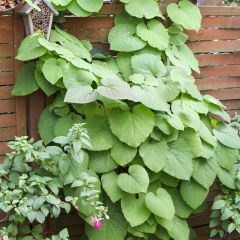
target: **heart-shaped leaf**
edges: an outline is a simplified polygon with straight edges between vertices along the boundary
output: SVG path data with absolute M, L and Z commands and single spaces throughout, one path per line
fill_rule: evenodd
M 92 146 L 92 149 L 89 150 L 98 151 L 107 150 L 111 148 L 112 148 L 113 145 L 115 140 L 113 139 L 115 138 L 112 133 L 107 122 L 106 118 L 101 116 L 94 115 L 90 115 L 86 118 L 85 123 L 86 121 L 86 127 L 88 131 L 88 134 L 90 138 Z M 96 120 L 97 122 L 99 124 L 96 124 Z
M 165 165 L 167 159 L 168 147 L 165 141 L 164 140 L 160 142 L 155 142 L 149 143 L 151 142 L 146 142 L 140 146 L 139 153 L 140 155 L 143 159 L 145 165 L 152 171 L 158 173 L 156 172 L 160 172 Z
M 77 2 L 81 8 L 82 8 L 86 11 L 91 12 L 98 12 L 101 8 L 103 4 L 103 0 L 96 0 L 92 1 L 86 0 L 77 0 Z
M 137 27 L 137 35 L 143 40 L 147 42 L 152 47 L 156 48 L 160 50 L 164 50 L 168 47 L 169 43 L 169 38 L 168 31 L 164 26 L 162 23 L 157 20 L 150 20 L 146 25 L 143 23 L 139 24 Z
M 179 179 L 188 180 L 189 180 L 192 174 L 193 169 L 192 156 L 191 150 L 188 143 L 182 138 L 178 138 L 178 139 L 170 144 L 169 147 L 166 164 L 163 170 L 164 171 L 170 175 L 175 177 Z
M 137 198 L 133 195 L 125 194 L 125 195 L 121 200 L 121 206 L 123 213 L 124 216 L 131 226 L 132 227 L 138 226 L 144 223 L 150 217 L 151 213 L 148 209 L 145 204 L 145 194 L 139 194 L 139 197 Z
M 159 217 L 164 218 L 170 220 L 172 220 L 174 216 L 175 212 L 175 210 L 173 202 L 171 197 L 168 192 L 164 189 L 163 188 L 159 188 L 156 193 L 156 196 L 155 194 L 151 192 L 147 193 L 146 197 L 145 198 L 145 202 L 148 209 L 155 215 Z
M 55 84 L 59 79 L 63 77 L 63 70 L 62 65 L 63 65 L 65 61 L 62 59 L 49 58 L 44 64 L 43 67 L 43 73 L 45 77 L 50 83 Z
M 132 16 L 139 18 L 145 18 L 150 19 L 156 17 L 160 17 L 164 19 L 164 18 L 161 12 L 160 11 L 158 4 L 156 0 L 126 0 L 119 0 L 124 3 L 125 3 L 125 8 L 128 13 Z
M 193 209 L 195 209 L 199 207 L 204 201 L 207 197 L 208 193 L 208 190 L 207 190 L 195 181 L 193 180 L 189 181 L 183 181 L 180 188 L 180 192 L 182 197 L 187 204 Z
M 146 46 L 146 42 L 145 42 L 135 35 L 136 33 L 136 29 L 133 25 L 129 24 L 119 24 L 112 28 L 109 34 L 108 39 L 108 40 L 110 44 L 110 49 L 112 50 L 124 52 L 129 52 L 139 50 Z
M 133 147 L 138 147 L 141 143 L 145 141 L 152 131 L 154 126 L 154 116 L 152 112 L 147 108 L 142 105 L 136 105 L 135 107 L 134 105 L 132 112 L 131 112 L 127 110 L 115 109 L 114 108 L 110 114 L 110 126 L 114 135 L 115 135 L 123 142 Z
M 116 172 L 112 171 L 112 172 L 104 174 L 101 178 L 102 184 L 102 186 L 104 190 L 110 198 L 113 203 L 117 202 L 122 197 L 123 193 L 122 191 L 117 184 L 118 174 L 117 176 Z
M 134 194 L 143 192 L 146 193 L 149 185 L 149 179 L 147 171 L 141 166 L 136 164 L 135 165 L 131 165 L 128 170 L 129 174 L 125 173 L 120 174 L 117 181 L 119 187 L 124 191 L 128 193 Z
M 178 3 L 179 4 L 173 3 L 168 5 L 167 10 L 168 15 L 171 20 L 176 23 L 181 25 L 185 28 L 189 30 L 194 30 L 198 31 L 200 29 L 201 25 L 201 18 L 202 20 L 201 14 L 199 8 L 189 1 L 187 0 L 183 0 Z
M 117 163 L 121 166 L 123 166 L 129 163 L 133 160 L 137 153 L 137 149 L 135 148 L 133 148 L 119 141 L 117 141 L 114 145 L 111 150 L 111 155 L 112 157 L 115 161 Z
M 174 217 L 173 220 L 172 228 L 168 230 L 168 234 L 175 240 L 188 240 L 190 235 L 190 232 L 189 227 L 187 221 L 177 217 Z

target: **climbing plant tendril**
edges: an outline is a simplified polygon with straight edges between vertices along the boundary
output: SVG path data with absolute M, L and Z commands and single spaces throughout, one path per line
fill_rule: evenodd
M 37 59 L 33 62 L 25 64 L 16 80 L 13 94 L 17 96 L 27 95 L 41 88 L 47 96 L 53 95 L 55 100 L 42 112 L 39 122 L 39 131 L 44 144 L 49 144 L 55 138 L 66 134 L 75 123 L 85 123 L 93 146 L 83 146 L 89 159 L 86 166 L 97 174 L 102 188 L 101 194 L 104 205 L 108 207 L 110 220 L 104 222 L 102 228 L 97 231 L 86 223 L 86 234 L 90 240 L 113 240 L 162 239 L 187 240 L 195 236 L 186 222 L 190 215 L 203 209 L 210 188 L 216 178 L 225 184 L 238 158 L 237 154 L 240 147 L 240 141 L 237 130 L 228 125 L 230 118 L 221 102 L 211 96 L 203 96 L 197 89 L 192 71 L 199 72 L 198 62 L 186 43 L 188 36 L 184 33 L 184 29 L 199 31 L 201 24 L 201 15 L 199 9 L 187 0 L 167 5 L 167 16 L 163 16 L 156 0 L 120 0 L 126 10 L 116 16 L 108 38 L 110 49 L 115 51 L 116 56 L 93 54 L 91 42 L 81 41 L 57 27 L 51 33 L 50 41 L 45 40 L 40 32 L 25 38 L 19 49 L 17 59 L 27 61 Z M 87 1 L 77 1 L 83 10 L 91 12 L 97 11 L 97 5 L 85 5 Z M 77 203 L 79 213 L 84 216 L 87 212 L 81 203 Z M 227 157 L 219 156 L 218 152 L 232 156 L 231 162 Z M 171 23 L 167 26 L 163 19 L 168 19 Z

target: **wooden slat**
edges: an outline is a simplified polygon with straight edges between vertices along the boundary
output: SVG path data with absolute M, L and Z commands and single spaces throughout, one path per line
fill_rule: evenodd
M 240 98 L 240 88 L 233 88 L 231 89 L 225 89 L 211 90 L 207 90 L 202 92 L 205 94 L 211 95 L 219 99 L 220 100 L 239 100 Z
M 240 101 L 238 100 L 225 100 L 227 101 L 222 101 L 222 103 L 226 106 L 228 110 L 240 110 Z
M 3 127 L 12 127 L 16 126 L 16 115 L 14 114 L 1 114 L 0 117 L 0 128 Z
M 15 112 L 15 99 L 10 99 L 12 100 L 1 100 L 0 103 L 0 113 L 11 113 Z M 1 138 L 0 140 L 1 142 Z
M 13 63 L 13 59 L 9 58 L 2 58 L 4 59 L 0 59 L 0 72 L 4 71 L 2 72 L 9 71 L 13 71 L 14 69 Z
M 63 28 L 70 29 L 74 29 L 78 30 L 83 29 L 108 29 L 112 28 L 113 24 L 113 18 L 111 17 L 103 17 L 99 16 L 101 17 L 94 17 L 82 18 L 78 18 L 70 17 L 72 18 L 67 18 L 67 21 L 63 24 Z
M 236 77 L 240 76 L 240 65 L 231 65 L 227 66 L 213 66 L 201 67 L 200 71 L 201 70 L 200 74 L 198 74 L 194 73 L 193 75 L 197 78 L 203 78 L 218 77 Z
M 188 43 L 189 47 L 193 50 L 194 53 L 204 53 L 225 52 L 235 52 L 240 51 L 240 40 L 231 40 L 227 41 L 221 40 L 217 40 L 219 41 L 208 41 L 190 42 Z
M 0 142 L 0 155 L 3 155 L 7 153 L 7 151 L 8 153 L 10 149 L 8 147 L 6 142 Z
M 13 45 L 11 44 L 6 44 L 2 43 L 2 45 L 0 42 L 0 58 L 5 57 L 12 57 L 13 55 Z
M 227 40 L 240 39 L 240 32 L 238 29 L 234 30 L 228 29 L 229 30 L 219 29 L 200 29 L 197 33 L 193 31 L 185 31 L 188 36 L 190 41 L 210 40 L 217 40 L 215 39 L 222 40 Z
M 6 141 L 13 140 L 16 135 L 16 127 L 12 127 L 8 128 L 0 128 L 0 140 L 2 141 Z
M 12 16 L 2 16 L 0 19 L 0 43 L 4 43 L 13 42 L 13 20 Z
M 0 99 L 10 99 L 14 97 L 12 95 L 11 97 L 12 86 L 0 86 Z
M 27 134 L 27 119 L 26 102 L 26 98 L 24 97 L 17 97 L 16 100 L 16 115 L 17 123 L 16 128 L 17 134 L 18 136 Z M 14 20 L 14 35 L 13 33 L 14 41 L 14 55 L 18 54 L 17 53 L 17 50 L 20 45 L 21 42 L 24 37 L 24 32 L 23 19 L 21 16 L 14 14 L 13 18 Z M 23 64 L 24 63 L 16 60 L 15 59 L 14 64 L 15 79 Z
M 14 72 L 0 72 L 0 85 L 6 85 L 13 84 L 15 80 Z
M 240 53 L 222 53 L 218 54 L 200 54 L 196 55 L 197 60 L 198 59 L 200 67 L 201 66 L 209 66 L 226 65 L 239 65 L 240 63 Z
M 240 87 L 240 76 L 238 77 L 234 77 L 230 78 L 230 77 L 215 78 L 211 78 L 197 79 L 196 82 L 197 85 L 199 90 L 210 90 L 219 89 Z
M 85 40 L 83 39 L 89 40 L 93 43 L 98 42 L 96 43 L 107 42 L 108 38 L 109 29 L 100 29 L 84 30 L 80 31 L 82 30 L 77 31 L 73 30 L 70 29 L 69 32 L 77 37 L 82 40 Z
M 211 17 L 204 17 L 202 21 L 202 28 L 221 28 L 239 29 L 240 27 L 240 16 L 215 16 Z

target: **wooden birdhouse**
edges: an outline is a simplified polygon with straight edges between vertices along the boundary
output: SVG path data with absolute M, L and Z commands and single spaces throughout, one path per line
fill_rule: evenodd
M 23 15 L 23 17 L 25 28 L 26 35 L 30 35 L 34 33 L 35 31 L 40 30 L 41 30 L 46 39 L 49 39 L 50 34 L 52 25 L 53 17 L 53 16 L 57 16 L 59 14 L 58 12 L 51 4 L 48 0 L 37 0 L 33 2 L 36 5 L 40 8 L 40 11 L 32 7 L 26 3 L 19 9 L 17 11 L 18 14 Z

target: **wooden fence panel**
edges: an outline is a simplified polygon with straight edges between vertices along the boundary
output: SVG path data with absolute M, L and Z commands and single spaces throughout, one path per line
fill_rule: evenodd
M 202 28 L 198 33 L 191 31 L 186 31 L 189 36 L 189 46 L 197 55 L 201 69 L 201 74 L 194 73 L 198 87 L 204 94 L 210 94 L 219 98 L 228 108 L 230 113 L 232 114 L 240 109 L 240 12 L 239 8 L 229 7 L 201 6 L 201 12 L 204 17 L 202 23 Z M 20 62 L 14 60 L 17 48 L 24 35 L 23 30 L 22 19 L 18 16 L 11 15 L 7 16 L 0 16 L 0 162 L 8 149 L 5 144 L 8 141 L 13 139 L 15 135 L 22 135 L 27 134 L 38 139 L 37 126 L 37 121 L 42 110 L 49 100 L 44 98 L 43 93 L 38 92 L 26 98 L 15 98 L 10 95 L 15 77 L 21 66 Z M 122 10 L 122 6 L 118 5 L 109 5 L 104 7 L 100 14 L 86 18 L 76 18 L 68 15 L 66 22 L 61 26 L 66 30 L 81 39 L 88 39 L 97 47 L 104 50 L 109 50 L 109 45 L 107 41 L 109 31 L 113 25 L 113 16 Z M 50 220 L 46 225 L 46 229 L 49 233 L 65 226 L 69 227 L 72 234 L 72 239 L 76 239 L 84 231 L 79 217 L 73 213 L 70 216 L 62 215 L 60 219 L 56 221 Z M 209 229 L 208 227 L 210 210 L 206 213 L 193 216 L 189 221 L 199 234 L 199 240 L 206 240 L 209 236 Z M 211 203 L 218 190 L 214 187 L 209 195 L 208 201 Z M 166 12 L 166 10 L 163 6 L 161 11 Z M 236 239 L 240 239 L 237 235 Z

